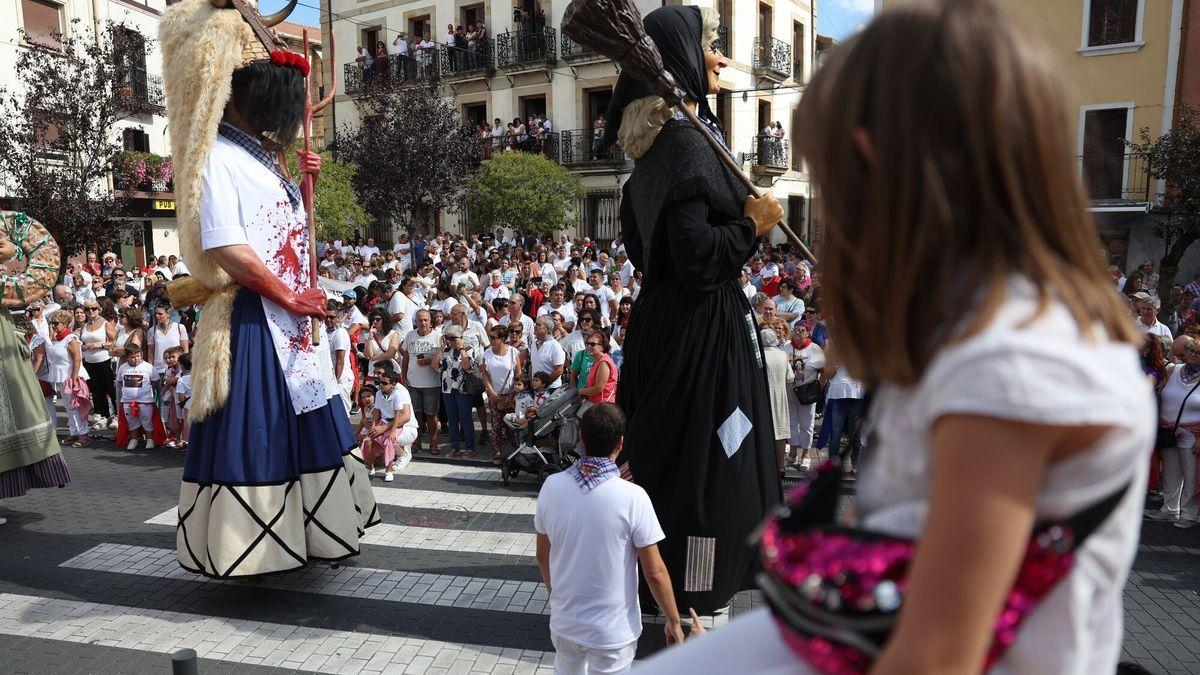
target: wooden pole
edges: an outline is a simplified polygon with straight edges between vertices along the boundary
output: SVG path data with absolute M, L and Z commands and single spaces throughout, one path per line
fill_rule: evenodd
M 301 171 L 301 191 L 306 213 L 310 252 L 310 287 L 318 288 L 317 240 L 315 230 L 314 201 L 314 179 L 313 174 Z M 306 153 L 311 151 L 311 124 L 315 106 L 311 104 L 310 87 L 311 65 L 308 34 L 307 27 L 302 33 L 304 56 L 310 67 L 309 75 L 305 76 L 305 116 L 303 128 L 304 134 L 304 149 Z M 321 323 L 317 317 L 312 317 L 312 345 L 320 346 Z

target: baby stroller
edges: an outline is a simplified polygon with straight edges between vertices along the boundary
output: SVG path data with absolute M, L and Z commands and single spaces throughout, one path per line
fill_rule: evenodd
M 549 476 L 570 466 L 577 458 L 573 452 L 563 452 L 557 437 L 566 422 L 573 420 L 580 405 L 576 388 L 569 386 L 563 386 L 556 390 L 537 410 L 536 415 L 523 426 L 519 426 L 511 416 L 505 416 L 505 424 L 514 430 L 517 441 L 517 448 L 502 453 L 500 469 L 503 482 L 506 486 L 523 471 L 538 476 L 539 483 L 544 482 Z

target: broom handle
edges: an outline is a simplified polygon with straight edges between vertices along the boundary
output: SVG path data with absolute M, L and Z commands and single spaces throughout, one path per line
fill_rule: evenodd
M 681 102 L 676 106 L 689 120 L 692 124 L 705 138 L 723 162 L 740 180 L 755 198 L 761 197 L 761 193 L 748 176 L 742 171 L 740 167 L 710 130 L 696 115 L 691 109 Z M 782 230 L 792 245 L 798 248 L 802 255 L 816 266 L 817 260 L 813 253 L 793 231 L 790 227 L 780 221 L 777 226 Z
M 310 288 L 319 288 L 317 256 L 317 241 L 315 229 L 314 200 L 315 179 L 311 173 L 301 173 L 301 190 L 306 212 L 307 228 L 309 242 Z M 305 152 L 311 152 L 311 126 L 313 111 L 310 94 L 310 77 L 305 75 L 305 117 L 303 127 Z M 312 343 L 315 347 L 321 344 L 321 321 L 315 316 L 311 317 Z M 304 28 L 302 35 L 304 54 L 305 59 L 310 61 L 308 31 Z

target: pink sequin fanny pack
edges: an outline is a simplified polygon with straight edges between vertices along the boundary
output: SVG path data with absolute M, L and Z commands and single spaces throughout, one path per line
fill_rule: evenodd
M 795 488 L 762 529 L 761 545 L 763 568 L 757 578 L 784 641 L 795 654 L 819 671 L 830 675 L 865 673 L 882 649 L 894 627 L 907 587 L 908 570 L 916 547 L 914 541 L 865 530 L 834 525 L 841 480 L 841 462 L 824 464 L 813 478 Z M 1076 550 L 1118 505 L 1128 485 L 1093 506 L 1063 521 L 1036 523 L 1015 582 L 998 617 L 984 671 L 996 663 L 1015 640 L 1021 624 L 1073 568 Z

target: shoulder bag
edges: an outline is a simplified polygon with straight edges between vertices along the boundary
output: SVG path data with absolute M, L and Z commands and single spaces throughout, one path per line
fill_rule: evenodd
M 1158 427 L 1156 438 L 1155 449 L 1163 449 L 1176 447 L 1178 442 L 1176 436 L 1176 431 L 1179 425 L 1187 401 L 1200 385 L 1200 380 L 1189 391 L 1182 401 L 1175 421 L 1173 425 L 1169 427 Z M 1175 376 L 1173 371 L 1168 377 L 1168 383 L 1170 377 Z M 1184 368 L 1181 365 L 1176 368 Z M 1182 383 L 1182 371 L 1180 377 Z
M 809 405 L 817 402 L 821 396 L 820 378 L 818 377 L 811 381 L 794 385 L 793 390 L 794 394 L 801 405 Z M 804 365 L 804 359 L 798 359 L 801 364 L 801 370 L 803 373 Z

